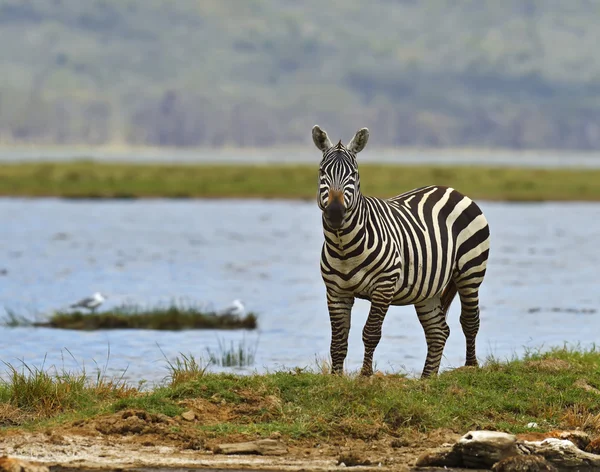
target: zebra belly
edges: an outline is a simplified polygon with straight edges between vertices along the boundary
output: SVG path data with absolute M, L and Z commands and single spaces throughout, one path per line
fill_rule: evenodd
M 417 266 L 413 262 L 409 261 L 405 264 L 402 279 L 399 280 L 398 287 L 391 304 L 400 306 L 413 304 L 421 302 L 427 299 L 432 298 L 441 293 L 450 280 L 454 269 L 455 263 L 451 254 L 447 254 L 444 258 L 443 271 L 441 268 L 441 261 L 438 261 L 433 267 L 429 265 L 425 268 L 421 265 Z M 439 273 L 436 271 L 436 267 L 440 267 Z

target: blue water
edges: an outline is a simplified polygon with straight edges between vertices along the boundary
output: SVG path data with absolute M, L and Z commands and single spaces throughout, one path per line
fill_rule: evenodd
M 97 290 L 110 295 L 105 307 L 126 302 L 149 306 L 176 300 L 219 309 L 237 297 L 259 315 L 259 331 L 163 331 L 121 330 L 89 332 L 35 328 L 0 328 L 0 360 L 17 366 L 22 361 L 31 366 L 55 366 L 69 370 L 84 367 L 91 375 L 97 368 L 132 381 L 159 382 L 168 374 L 167 363 L 181 353 L 207 359 L 207 348 L 217 352 L 219 340 L 227 344 L 244 339 L 248 345 L 257 346 L 255 365 L 243 372 L 274 370 L 284 367 L 316 367 L 316 359 L 327 359 L 330 331 L 323 284 L 319 272 L 319 256 L 322 239 L 319 211 L 313 202 L 212 200 L 69 201 L 52 199 L 0 199 L 0 316 L 3 307 L 31 317 L 42 318 Z M 600 204 L 575 203 L 514 204 L 481 202 L 492 231 L 491 259 L 482 291 L 481 330 L 477 341 L 480 360 L 491 354 L 503 358 L 522 353 L 524 349 L 578 343 L 587 346 L 596 341 L 600 326 L 599 266 Z M 424 336 L 412 307 L 392 307 L 385 321 L 383 338 L 374 356 L 380 370 L 419 373 L 426 355 Z M 347 369 L 359 369 L 362 359 L 361 331 L 368 312 L 368 301 L 357 301 L 353 313 Z M 449 317 L 451 332 L 441 367 L 457 367 L 464 362 L 464 341 L 458 320 L 458 303 L 453 304 Z
M 307 133 L 307 143 L 303 146 L 279 148 L 245 149 L 203 149 L 137 148 L 114 149 L 82 147 L 51 148 L 40 146 L 0 147 L 0 162 L 49 161 L 59 161 L 85 158 L 106 162 L 137 162 L 218 163 L 222 164 L 245 163 L 300 163 L 316 165 L 322 156 L 310 141 Z M 536 150 L 517 151 L 513 150 L 467 150 L 382 148 L 377 146 L 376 138 L 372 138 L 373 142 L 360 154 L 360 161 L 366 163 L 381 163 L 411 165 L 433 164 L 454 166 L 458 165 L 473 166 L 483 165 L 544 168 L 600 168 L 600 154 L 596 152 Z

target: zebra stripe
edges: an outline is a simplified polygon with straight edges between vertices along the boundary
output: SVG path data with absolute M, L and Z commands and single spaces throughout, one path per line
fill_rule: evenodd
M 371 375 L 373 355 L 381 336 L 382 324 L 390 305 L 414 305 L 427 342 L 427 356 L 422 373 L 423 378 L 437 373 L 449 331 L 446 318 L 452 300 L 458 294 L 461 305 L 460 323 L 466 339 L 466 365 L 477 365 L 475 341 L 479 328 L 479 288 L 484 279 L 489 251 L 489 227 L 484 215 L 476 203 L 452 188 L 440 186 L 421 187 L 386 200 L 362 195 L 356 155 L 366 146 L 369 130 L 362 128 L 346 147 L 340 142 L 334 146 L 324 131 L 316 125 L 313 129 L 313 142 L 324 153 L 319 168 L 318 204 L 323 213 L 324 242 L 321 254 L 321 273 L 325 284 L 332 331 L 331 344 L 332 373 L 341 373 L 347 353 L 351 311 L 355 298 L 370 300 L 371 307 L 363 332 L 365 351 L 361 375 Z

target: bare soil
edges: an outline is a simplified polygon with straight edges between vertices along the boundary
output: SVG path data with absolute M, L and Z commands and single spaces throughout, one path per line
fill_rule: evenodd
M 198 430 L 198 424 L 212 424 L 224 421 L 233 413 L 229 408 L 223 408 L 203 400 L 187 401 L 191 414 L 173 418 L 139 410 L 127 410 L 42 431 L 29 432 L 13 429 L 5 430 L 0 437 L 0 453 L 16 458 L 35 461 L 51 466 L 58 465 L 71 468 L 113 469 L 131 467 L 170 467 L 295 470 L 329 470 L 361 465 L 361 470 L 370 469 L 403 471 L 409 470 L 419 455 L 445 443 L 453 443 L 461 436 L 450 431 L 438 430 L 428 434 L 416 433 L 411 437 L 383 437 L 371 440 L 340 438 L 331 438 L 326 441 L 312 439 L 294 440 L 273 432 L 272 438 L 280 440 L 289 450 L 284 456 L 264 456 L 248 455 L 226 456 L 212 452 L 218 444 L 259 439 L 245 435 L 221 436 Z

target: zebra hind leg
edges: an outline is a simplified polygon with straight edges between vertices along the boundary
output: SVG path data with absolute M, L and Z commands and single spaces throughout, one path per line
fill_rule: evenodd
M 363 376 L 370 376 L 373 372 L 373 358 L 374 352 L 381 338 L 382 332 L 382 325 L 390 305 L 391 300 L 394 292 L 395 280 L 371 294 L 371 305 L 368 317 L 363 330 L 362 337 L 365 349 L 363 364 L 360 374 Z
M 446 321 L 446 314 L 443 309 L 440 295 L 414 305 L 420 322 L 424 330 L 427 344 L 427 356 L 421 377 L 425 378 L 438 373 L 444 348 L 450 333 L 449 327 Z
M 478 333 L 480 324 L 479 311 L 479 298 L 478 294 L 479 288 L 479 284 L 471 285 L 467 282 L 459 282 L 458 289 L 461 305 L 460 323 L 466 340 L 466 366 L 478 366 L 476 354 L 476 337 Z

